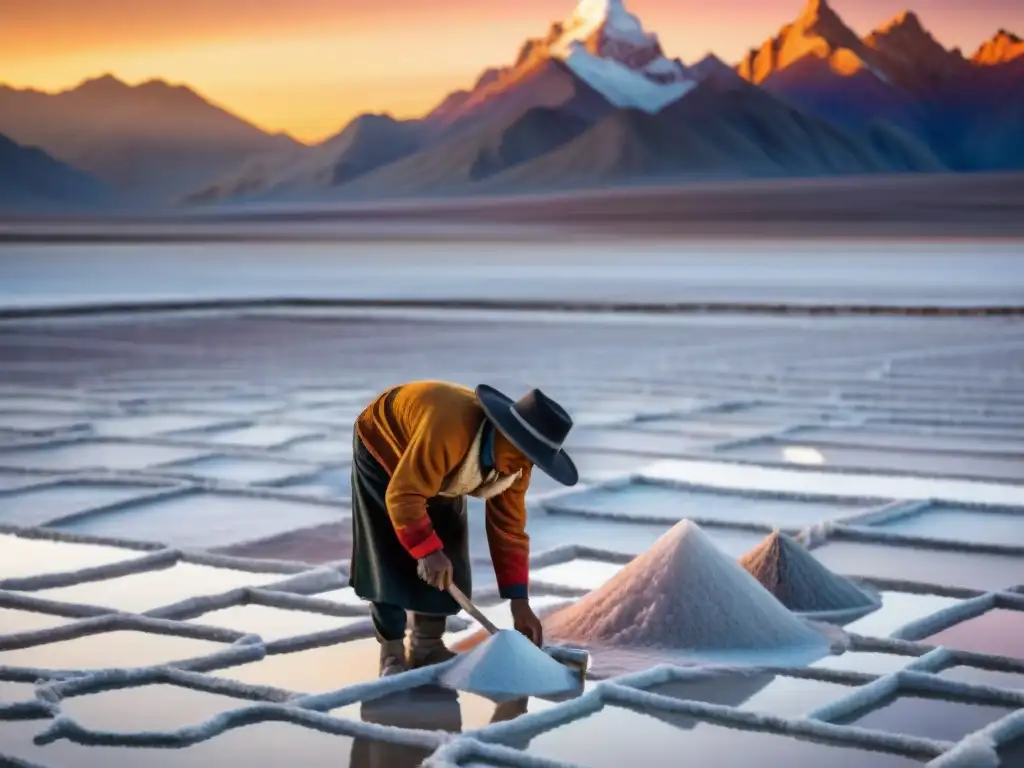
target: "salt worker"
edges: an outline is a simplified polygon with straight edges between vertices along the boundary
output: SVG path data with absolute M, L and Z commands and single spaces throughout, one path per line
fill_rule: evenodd
M 370 602 L 373 626 L 380 645 L 380 677 L 448 660 L 456 655 L 443 644 L 447 618 L 461 609 L 447 589 L 453 583 L 469 597 L 472 588 L 467 517 L 467 496 L 485 500 L 486 533 L 501 598 L 509 600 L 514 627 L 538 645 L 543 642 L 541 623 L 531 607 L 528 593 L 529 543 L 525 497 L 535 467 L 567 487 L 579 481 L 576 467 L 562 447 L 573 421 L 561 406 L 536 388 L 516 402 L 494 388 L 483 384 L 473 389 L 442 381 L 419 381 L 395 386 L 381 393 L 356 419 L 353 441 L 352 486 L 353 548 L 349 583 L 359 597 Z M 405 646 L 406 622 L 412 618 L 408 651 Z

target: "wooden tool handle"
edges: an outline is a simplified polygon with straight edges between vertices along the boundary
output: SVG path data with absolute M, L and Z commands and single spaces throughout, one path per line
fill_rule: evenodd
M 486 616 L 475 607 L 469 599 L 455 584 L 449 586 L 448 591 L 464 611 L 478 622 L 492 635 L 496 634 L 499 630 Z

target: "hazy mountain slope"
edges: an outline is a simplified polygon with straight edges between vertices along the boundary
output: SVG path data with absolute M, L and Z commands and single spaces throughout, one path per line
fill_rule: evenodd
M 473 131 L 457 136 L 370 173 L 341 190 L 345 195 L 403 195 L 456 190 L 533 158 L 542 156 L 583 132 L 591 123 L 573 112 L 545 107 L 534 107 L 508 123 L 489 122 Z
M 821 119 L 795 109 L 750 86 L 727 89 L 700 86 L 692 95 L 655 116 L 633 111 L 620 111 L 608 116 L 574 140 L 547 155 L 529 161 L 493 178 L 487 186 L 530 188 L 616 183 L 657 179 L 755 177 L 940 170 L 942 165 L 929 150 L 910 136 L 880 128 L 878 134 L 869 138 L 857 137 Z
M 316 146 L 298 148 L 253 160 L 213 183 L 185 197 L 186 202 L 206 202 L 234 197 L 271 195 L 279 193 L 292 193 L 335 187 L 355 180 L 365 174 L 415 152 L 422 146 L 422 126 L 416 121 L 398 121 L 387 115 L 366 114 L 356 118 L 337 135 Z
M 166 200 L 190 190 L 252 156 L 297 147 L 297 143 L 285 136 L 272 135 L 214 105 L 187 87 L 170 85 L 162 81 L 151 81 L 132 87 L 108 75 L 85 82 L 73 89 L 54 94 L 0 87 L 0 130 L 19 143 L 39 146 L 53 156 L 131 194 L 134 199 Z
M 38 148 L 21 146 L 0 134 L 0 209 L 92 208 L 111 202 L 110 190 L 96 179 L 53 158 Z

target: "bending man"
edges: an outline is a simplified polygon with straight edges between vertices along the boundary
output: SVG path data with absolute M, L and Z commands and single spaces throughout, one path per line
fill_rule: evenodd
M 534 466 L 568 487 L 578 482 L 577 468 L 561 447 L 573 423 L 564 409 L 537 389 L 515 402 L 486 384 L 473 390 L 448 382 L 422 381 L 392 387 L 372 402 L 355 421 L 352 474 L 353 551 L 349 582 L 358 596 L 371 602 L 371 615 L 380 645 L 380 676 L 387 676 L 449 659 L 454 655 L 442 642 L 447 618 L 461 609 L 446 590 L 452 583 L 471 595 L 471 566 L 468 543 L 467 496 L 484 499 L 486 532 L 501 597 L 510 600 L 515 628 L 540 646 L 542 628 L 528 601 L 529 556 L 525 498 Z M 412 633 L 407 653 L 404 642 L 408 612 L 412 617 Z

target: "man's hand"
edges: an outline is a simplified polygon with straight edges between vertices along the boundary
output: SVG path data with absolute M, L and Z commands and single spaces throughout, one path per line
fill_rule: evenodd
M 540 621 L 533 611 L 527 599 L 512 599 L 511 604 L 511 611 L 514 622 L 514 628 L 529 639 L 539 647 L 543 642 L 543 631 Z
M 418 560 L 417 573 L 422 580 L 442 591 L 446 591 L 453 581 L 453 566 L 450 560 L 442 550 L 438 550 Z

